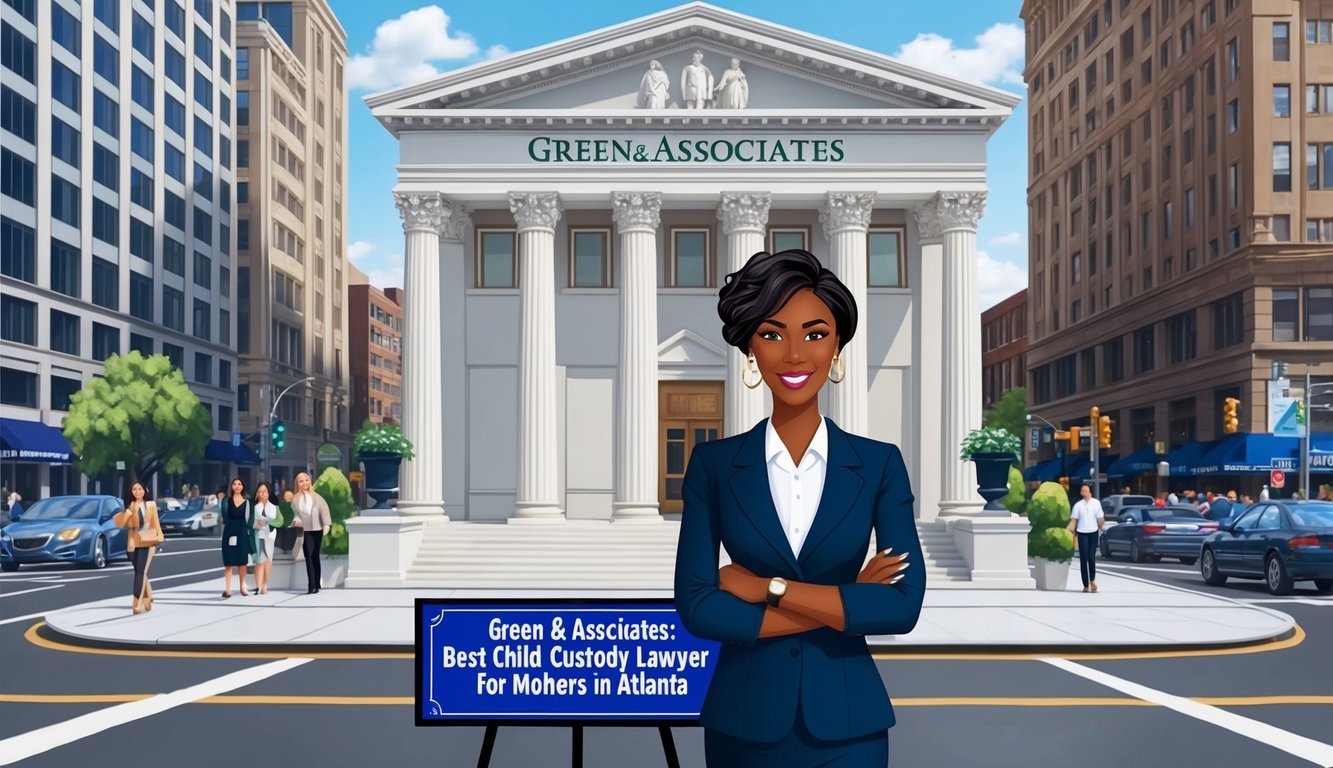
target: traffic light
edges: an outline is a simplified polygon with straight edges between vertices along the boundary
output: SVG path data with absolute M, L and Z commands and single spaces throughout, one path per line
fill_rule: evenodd
M 1071 426 L 1069 430 L 1069 435 L 1070 453 L 1079 453 L 1081 440 L 1080 439 L 1081 433 L 1084 428 L 1079 426 Z
M 1064 490 L 1068 491 L 1070 488 L 1070 478 L 1066 476 L 1062 476 L 1058 478 L 1058 483 L 1062 486 Z
M 1233 397 L 1228 397 L 1224 399 L 1223 414 L 1223 430 L 1227 433 L 1233 433 L 1237 432 L 1239 424 L 1238 417 L 1238 410 L 1240 403 L 1240 399 Z
M 270 430 L 271 446 L 275 453 L 281 453 L 285 447 L 285 424 L 280 420 L 273 422 Z
M 1100 415 L 1100 410 L 1098 406 L 1092 406 L 1090 409 L 1090 425 L 1098 422 Z
M 1112 433 L 1111 418 L 1108 416 L 1100 416 L 1098 420 L 1098 432 L 1099 448 L 1108 449 L 1112 447 Z

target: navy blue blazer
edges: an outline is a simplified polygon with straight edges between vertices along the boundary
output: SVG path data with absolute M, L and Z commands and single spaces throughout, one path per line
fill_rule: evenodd
M 908 634 L 918 621 L 927 580 L 915 522 L 909 477 L 899 447 L 844 432 L 827 418 L 828 452 L 825 483 L 817 513 L 799 554 L 793 553 L 779 521 L 770 490 L 764 453 L 767 418 L 746 433 L 695 446 L 683 482 L 683 511 L 675 575 L 675 605 L 685 627 L 696 636 L 723 642 L 702 710 L 701 725 L 738 738 L 762 742 L 780 740 L 792 731 L 798 711 L 811 735 L 826 740 L 849 739 L 889 728 L 895 721 L 891 705 L 864 636 Z M 767 605 L 747 602 L 719 588 L 719 545 L 724 544 L 732 560 L 757 575 L 839 587 L 846 624 L 843 632 L 826 627 L 783 637 L 758 638 Z M 855 583 L 867 555 L 872 529 L 878 552 L 892 546 L 894 555 L 907 552 L 912 565 L 896 585 Z

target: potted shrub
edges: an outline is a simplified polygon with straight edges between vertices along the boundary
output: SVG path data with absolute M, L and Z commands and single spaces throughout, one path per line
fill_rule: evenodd
M 971 460 L 975 464 L 980 495 L 987 501 L 986 510 L 1003 512 L 1006 508 L 998 501 L 1009 493 L 1008 480 L 1010 467 L 1018 462 L 1022 444 L 1018 436 L 1010 433 L 1004 428 L 990 428 L 973 429 L 963 440 L 960 459 L 964 461 Z
M 1069 572 L 1069 564 L 1074 554 L 1074 535 L 1067 529 L 1070 519 L 1070 507 L 1066 490 L 1059 483 L 1045 482 L 1035 492 L 1027 505 L 1027 515 L 1031 525 L 1031 530 L 1028 537 L 1028 554 L 1035 559 L 1035 578 L 1038 589 L 1062 591 L 1066 588 Z
M 386 423 L 379 424 L 366 420 L 355 436 L 354 450 L 365 471 L 365 483 L 367 492 L 376 502 L 373 509 L 389 509 L 388 500 L 396 494 L 399 488 L 399 475 L 402 459 L 414 459 L 413 446 L 396 424 Z
M 331 522 L 329 534 L 322 540 L 321 555 L 322 586 L 338 587 L 346 578 L 349 540 L 345 525 L 346 520 L 357 515 L 357 511 L 350 483 L 345 475 L 338 469 L 331 467 L 324 470 L 314 484 L 313 490 L 323 498 L 329 506 Z

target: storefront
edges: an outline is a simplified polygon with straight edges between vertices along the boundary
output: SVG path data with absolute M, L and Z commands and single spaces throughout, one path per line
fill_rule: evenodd
M 80 492 L 81 475 L 71 467 L 74 458 L 70 447 L 58 428 L 39 422 L 0 417 L 0 484 L 8 491 L 17 490 L 25 504 L 42 498 Z

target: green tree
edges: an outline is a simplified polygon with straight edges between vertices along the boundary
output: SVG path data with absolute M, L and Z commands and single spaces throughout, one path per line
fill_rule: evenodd
M 983 412 L 983 423 L 984 427 L 1005 428 L 1012 434 L 1021 436 L 1025 434 L 1027 407 L 1027 395 L 1025 387 L 1016 387 L 1006 391 L 992 409 Z
M 323 539 L 322 552 L 329 555 L 347 555 L 349 540 L 344 523 L 349 518 L 355 516 L 357 511 L 350 484 L 346 476 L 338 468 L 328 467 L 319 477 L 313 485 L 313 490 L 325 500 L 329 507 L 331 520 L 330 533 Z
M 68 414 L 63 421 L 63 434 L 78 458 L 77 468 L 86 475 L 96 476 L 115 468 L 116 462 L 124 461 L 129 481 L 147 481 L 160 470 L 173 475 L 184 474 L 189 463 L 200 458 L 213 431 L 209 414 L 186 383 L 181 371 L 173 367 L 169 358 L 158 354 L 147 358 L 136 350 L 126 355 L 113 355 L 106 360 L 104 376 L 95 377 L 71 397 Z

